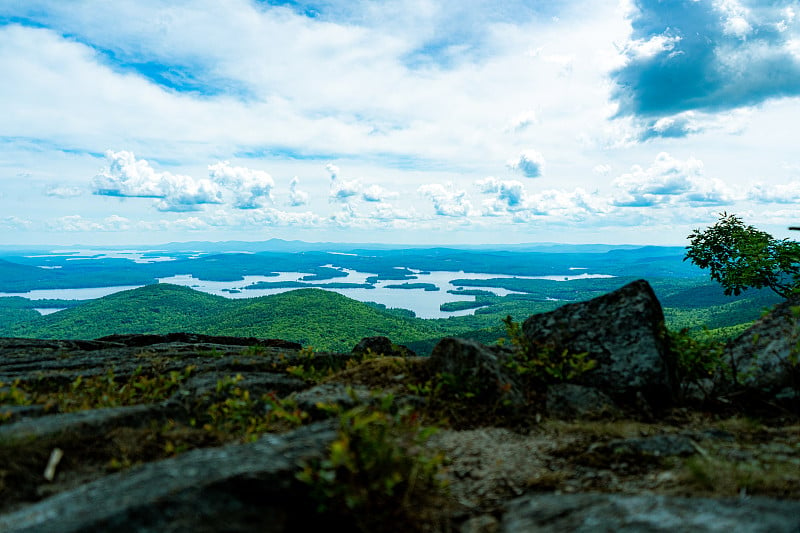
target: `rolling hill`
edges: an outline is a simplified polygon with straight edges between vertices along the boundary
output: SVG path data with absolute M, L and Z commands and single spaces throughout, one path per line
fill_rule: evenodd
M 164 333 L 182 331 L 223 335 L 281 338 L 326 350 L 349 350 L 364 336 L 385 335 L 398 342 L 426 339 L 444 335 L 444 329 L 436 322 L 407 317 L 362 303 L 332 292 L 316 289 L 302 289 L 275 295 L 249 299 L 230 300 L 223 297 L 211 295 L 185 287 L 167 284 L 154 284 L 93 300 L 75 308 L 36 318 L 23 323 L 16 322 L 0 328 L 0 336 L 47 338 L 94 338 L 119 333 Z
M 620 287 L 634 278 L 576 280 L 567 284 L 546 280 L 505 279 L 481 280 L 481 284 L 509 288 L 520 292 L 503 296 L 481 296 L 483 305 L 472 315 L 432 320 L 415 319 L 410 313 L 360 302 L 330 291 L 308 288 L 255 298 L 230 299 L 171 284 L 154 284 L 89 301 L 47 316 L 40 316 L 32 309 L 19 309 L 17 299 L 5 298 L 6 308 L 0 307 L 0 336 L 38 338 L 94 338 L 114 334 L 183 332 L 285 339 L 321 350 L 349 351 L 362 337 L 384 335 L 425 355 L 443 336 L 463 336 L 490 344 L 505 334 L 501 319 L 508 315 L 520 322 L 532 314 L 548 311 L 566 303 L 590 299 Z M 723 337 L 735 334 L 779 299 L 767 291 L 752 291 L 735 298 L 724 296 L 718 287 L 698 278 L 653 278 L 651 283 L 664 308 L 667 325 L 670 329 L 688 328 L 698 332 L 706 327 L 716 330 L 715 335 Z

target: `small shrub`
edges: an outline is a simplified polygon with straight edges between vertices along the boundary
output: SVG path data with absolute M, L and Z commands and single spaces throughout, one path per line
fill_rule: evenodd
M 10 405 L 14 406 L 29 405 L 32 403 L 29 395 L 20 386 L 21 381 L 18 379 L 10 384 L 6 384 L 0 380 L 0 405 Z
M 444 457 L 425 448 L 424 444 L 435 430 L 421 426 L 418 415 L 407 410 L 394 408 L 392 395 L 382 397 L 379 405 L 361 405 L 340 414 L 338 436 L 330 446 L 324 459 L 305 463 L 297 478 L 311 487 L 312 496 L 319 502 L 319 511 L 333 511 L 344 508 L 354 511 L 365 529 L 371 529 L 365 521 L 391 517 L 409 516 L 414 506 L 443 487 L 440 476 L 444 462 Z
M 707 396 L 710 392 L 705 386 L 705 380 L 713 378 L 719 369 L 723 368 L 723 359 L 724 343 L 708 337 L 700 337 L 689 335 L 688 327 L 676 332 L 668 331 L 669 344 L 677 365 L 676 371 L 681 394 L 685 394 L 689 388 L 696 386 Z
M 7 422 L 12 419 L 12 414 L 10 410 L 3 410 L 3 406 L 18 406 L 29 405 L 33 402 L 30 397 L 20 386 L 20 380 L 17 379 L 12 383 L 8 385 L 0 381 L 0 424 Z
M 245 348 L 241 353 L 242 355 L 247 356 L 262 356 L 266 354 L 268 350 L 264 346 L 256 345 L 252 345 Z
M 201 357 L 221 358 L 225 356 L 225 352 L 219 350 L 215 348 L 208 350 L 198 350 L 197 355 Z
M 540 382 L 560 382 L 573 380 L 596 367 L 597 361 L 588 357 L 588 353 L 569 353 L 568 350 L 558 351 L 550 347 L 533 343 L 524 335 L 520 324 L 514 321 L 510 315 L 503 320 L 508 335 L 507 339 L 516 349 L 513 357 L 506 362 L 506 366 L 519 375 Z M 502 339 L 499 343 L 503 344 L 506 340 Z
M 182 372 L 172 371 L 166 374 L 158 374 L 151 376 L 143 373 L 141 366 L 127 379 L 119 380 L 110 368 L 105 375 L 87 377 L 79 376 L 67 386 L 53 392 L 43 393 L 33 393 L 34 403 L 49 405 L 56 404 L 61 412 L 66 412 L 109 407 L 116 407 L 163 401 L 167 399 L 180 388 L 181 384 L 194 373 L 197 367 L 187 366 Z
M 346 367 L 350 359 L 339 355 L 329 354 L 320 354 L 315 352 L 311 346 L 302 348 L 298 353 L 299 361 L 297 365 L 293 365 L 286 368 L 286 372 L 303 380 L 313 383 L 317 383 L 339 371 Z
M 258 398 L 254 398 L 249 391 L 241 387 L 240 383 L 243 379 L 240 374 L 233 377 L 227 377 L 217 382 L 216 395 L 221 398 L 209 405 L 206 411 L 206 421 L 202 426 L 206 431 L 224 435 L 228 438 L 240 438 L 246 441 L 254 441 L 262 433 L 288 430 L 302 425 L 310 416 L 292 401 L 279 399 L 272 393 L 267 393 Z

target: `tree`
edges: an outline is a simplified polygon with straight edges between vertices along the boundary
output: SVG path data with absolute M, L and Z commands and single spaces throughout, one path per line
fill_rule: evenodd
M 769 288 L 784 298 L 788 298 L 800 286 L 800 243 L 786 239 L 775 239 L 771 235 L 752 226 L 745 225 L 739 217 L 722 212 L 716 223 L 702 231 L 696 229 L 688 237 L 690 242 L 684 260 L 689 260 L 703 269 L 710 268 L 710 277 L 723 286 L 726 295 L 737 295 L 749 288 Z

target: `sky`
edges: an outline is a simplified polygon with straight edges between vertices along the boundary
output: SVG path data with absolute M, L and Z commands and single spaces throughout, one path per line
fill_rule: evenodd
M 401 244 L 501 244 L 539 242 L 684 245 L 691 229 L 708 227 L 725 211 L 780 238 L 794 237 L 787 227 L 800 224 L 800 0 L 347 0 L 287 1 L 237 0 L 0 0 L 0 244 L 89 245 L 139 245 L 183 241 L 296 239 L 314 242 L 371 242 Z

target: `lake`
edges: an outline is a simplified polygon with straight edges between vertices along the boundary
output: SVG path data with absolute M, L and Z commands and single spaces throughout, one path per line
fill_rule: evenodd
M 458 279 L 485 280 L 499 278 L 544 279 L 562 282 L 583 279 L 615 277 L 610 275 L 589 273 L 542 276 L 514 276 L 510 275 L 444 271 L 423 272 L 411 269 L 417 278 L 412 280 L 379 280 L 374 289 L 356 288 L 324 288 L 362 302 L 376 302 L 390 308 L 411 309 L 420 318 L 430 319 L 469 315 L 474 313 L 474 309 L 451 312 L 441 312 L 440 305 L 447 302 L 464 301 L 475 301 L 475 296 L 448 293 L 459 289 L 451 281 Z M 244 289 L 248 286 L 260 281 L 275 282 L 297 281 L 310 273 L 296 272 L 280 272 L 278 276 L 245 276 L 242 280 L 221 282 L 204 280 L 188 275 L 182 275 L 160 278 L 158 282 L 186 286 L 204 292 L 230 298 L 250 298 L 286 292 L 297 288 Z M 0 293 L 0 296 L 18 296 L 33 300 L 57 299 L 66 300 L 82 300 L 98 298 L 125 290 L 135 289 L 140 286 L 117 286 L 111 287 L 35 290 L 24 293 Z M 341 269 L 348 276 L 320 282 L 363 284 L 373 274 L 346 269 Z M 425 283 L 435 285 L 439 291 L 426 291 L 422 289 L 406 289 L 388 288 L 387 285 L 398 285 L 404 283 Z M 500 288 L 472 286 L 468 289 L 484 289 L 501 297 L 516 292 Z M 39 308 L 40 313 L 50 311 Z M 572 271 L 580 269 L 576 267 Z

